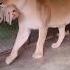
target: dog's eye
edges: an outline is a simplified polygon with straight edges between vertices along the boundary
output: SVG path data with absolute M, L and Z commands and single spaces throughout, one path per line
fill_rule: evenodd
M 16 10 L 13 10 L 13 12 L 16 12 Z

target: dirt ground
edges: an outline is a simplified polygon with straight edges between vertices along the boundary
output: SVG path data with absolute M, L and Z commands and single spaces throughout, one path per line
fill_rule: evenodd
M 35 49 L 35 47 L 36 43 L 31 43 L 28 45 L 23 45 L 19 52 L 19 56 L 11 65 L 7 65 L 5 62 L 5 59 L 9 54 L 11 50 L 7 51 L 9 52 L 1 53 L 0 56 L 0 70 L 70 70 L 70 35 L 67 35 L 59 48 L 55 49 L 51 48 L 52 43 L 57 41 L 57 37 L 54 37 L 48 40 L 46 40 L 44 47 L 44 54 L 43 58 L 42 58 L 38 60 L 32 58 L 32 55 Z M 11 43 L 11 47 L 12 46 L 14 41 Z M 10 46 L 9 43 L 8 45 Z

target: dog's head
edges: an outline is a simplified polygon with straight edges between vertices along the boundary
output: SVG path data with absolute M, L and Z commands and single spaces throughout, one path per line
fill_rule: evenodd
M 10 6 L 7 6 L 5 10 L 5 15 L 4 13 L 5 17 L 4 15 L 4 20 L 10 24 L 10 26 L 13 19 L 14 21 L 17 17 L 18 19 L 19 13 L 16 7 L 12 5 L 8 5 Z

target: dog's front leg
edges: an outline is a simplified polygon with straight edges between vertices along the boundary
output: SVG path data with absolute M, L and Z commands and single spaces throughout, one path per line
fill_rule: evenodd
M 65 25 L 58 28 L 59 30 L 59 34 L 58 41 L 57 42 L 52 44 L 52 48 L 58 48 L 61 44 L 65 36 L 65 26 Z
M 43 57 L 43 48 L 46 37 L 47 33 L 47 28 L 42 26 L 39 30 L 39 37 L 37 42 L 36 49 L 33 55 L 33 58 L 38 59 L 42 57 Z
M 13 48 L 11 53 L 6 59 L 6 63 L 9 64 L 12 62 L 13 62 L 13 61 L 18 55 L 18 51 L 21 46 L 25 43 L 29 36 L 30 32 L 30 30 L 24 27 L 22 22 L 21 24 L 20 22 L 19 27 L 19 29 L 17 37 Z

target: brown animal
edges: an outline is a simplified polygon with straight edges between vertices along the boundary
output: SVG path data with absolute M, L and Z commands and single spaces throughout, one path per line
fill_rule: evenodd
M 59 37 L 57 42 L 53 44 L 52 45 L 53 48 L 55 48 L 59 47 L 63 40 L 65 36 L 65 27 L 68 23 L 69 25 L 70 19 L 70 1 L 68 0 L 63 0 L 62 2 L 58 1 L 55 1 L 55 2 L 52 0 L 4 0 L 4 4 L 7 6 L 11 5 L 15 5 L 19 12 L 20 12 L 19 17 L 19 29 L 16 40 L 11 53 L 6 59 L 6 63 L 9 64 L 18 56 L 18 51 L 21 46 L 26 42 L 30 34 L 32 28 L 33 29 L 38 29 L 39 31 L 39 35 L 36 47 L 35 53 L 33 55 L 34 58 L 41 58 L 43 55 L 43 46 L 46 38 L 47 32 L 49 27 L 55 28 L 58 27 L 59 31 Z

